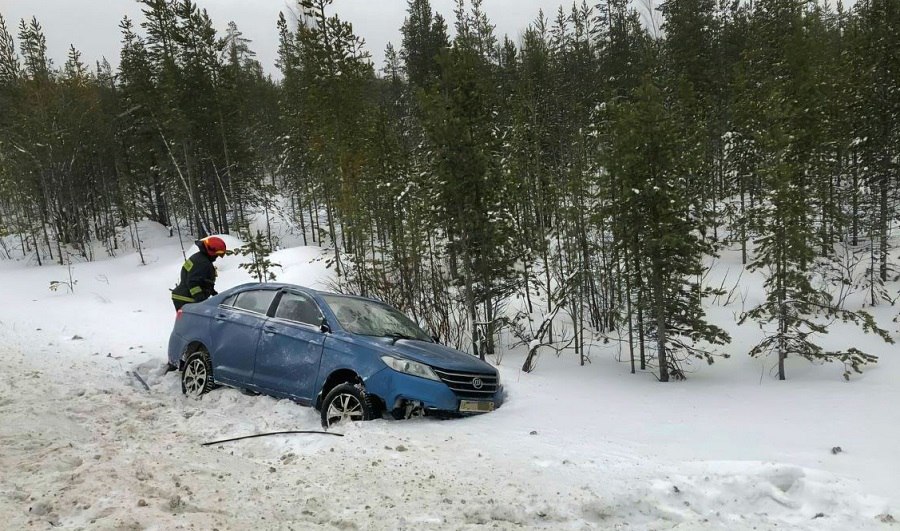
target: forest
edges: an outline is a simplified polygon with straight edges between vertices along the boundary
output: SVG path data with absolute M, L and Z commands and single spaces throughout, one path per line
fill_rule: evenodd
M 339 290 L 379 298 L 402 309 L 443 342 L 484 358 L 495 353 L 502 332 L 528 347 L 523 370 L 532 370 L 537 349 L 571 349 L 583 365 L 593 344 L 621 341 L 632 371 L 654 371 L 660 381 L 683 378 L 690 362 L 714 363 L 731 337 L 706 317 L 704 300 L 729 296 L 729 288 L 704 281 L 711 258 L 724 249 L 739 250 L 746 271 L 765 274 L 765 300 L 739 317 L 765 328 L 765 339 L 744 349 L 750 356 L 774 355 L 781 380 L 787 355 L 843 364 L 847 378 L 878 358 L 855 348 L 830 352 L 815 342 L 830 320 L 847 321 L 892 341 L 868 313 L 845 303 L 847 290 L 863 292 L 869 307 L 895 303 L 900 148 L 900 0 L 859 0 L 849 7 L 817 0 L 667 0 L 658 5 L 660 26 L 626 0 L 581 1 L 553 13 L 535 13 L 534 22 L 517 37 L 497 35 L 479 0 L 459 0 L 451 21 L 434 12 L 428 0 L 409 0 L 401 41 L 386 48 L 384 65 L 374 65 L 363 41 L 327 0 L 301 0 L 271 25 L 279 37 L 278 77 L 266 72 L 234 21 L 220 34 L 206 12 L 192 0 L 142 0 L 142 20 L 122 19 L 119 65 L 87 60 L 73 46 L 61 68 L 51 62 L 40 20 L 0 21 L 0 260 L 31 260 L 36 266 L 95 260 L 98 247 L 111 257 L 124 251 L 123 228 L 140 248 L 138 221 L 153 220 L 181 235 L 234 234 L 272 251 L 280 246 L 276 235 L 249 230 L 251 217 L 277 215 L 289 218 L 305 244 L 326 247 Z

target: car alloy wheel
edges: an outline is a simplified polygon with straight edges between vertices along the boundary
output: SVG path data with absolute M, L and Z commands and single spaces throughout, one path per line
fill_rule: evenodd
M 205 366 L 201 359 L 195 359 L 186 367 L 184 375 L 184 381 L 186 389 L 186 393 L 190 396 L 199 396 L 202 392 L 208 377 Z
M 334 399 L 329 405 L 328 412 L 329 423 L 346 421 L 362 420 L 363 416 L 361 404 L 357 398 L 348 394 L 341 394 Z
M 182 390 L 185 395 L 195 398 L 199 398 L 203 394 L 209 391 L 213 386 L 211 365 L 207 351 L 200 350 L 188 356 L 182 376 Z
M 375 410 L 369 397 L 361 386 L 348 383 L 344 383 L 336 387 L 329 392 L 322 406 L 322 425 L 327 428 L 340 422 L 372 420 Z

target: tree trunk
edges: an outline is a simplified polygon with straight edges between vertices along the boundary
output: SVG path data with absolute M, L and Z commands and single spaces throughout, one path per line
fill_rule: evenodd
M 879 186 L 879 253 L 879 275 L 882 282 L 887 282 L 888 278 L 888 236 L 890 221 L 888 206 L 888 191 L 889 183 L 888 166 L 889 162 L 885 161 L 882 170 Z
M 478 331 L 476 306 L 471 275 L 471 263 L 469 257 L 465 256 L 464 278 L 465 292 L 465 298 L 467 310 L 470 322 L 472 338 L 471 338 L 473 354 L 478 355 L 483 361 L 485 358 L 485 353 L 479 349 L 477 340 L 478 338 Z
M 340 255 L 340 245 L 337 239 L 334 220 L 334 213 L 330 202 L 326 208 L 328 221 L 329 233 L 330 238 L 331 238 L 335 253 L 335 257 L 336 273 L 339 278 L 342 274 Z
M 628 323 L 628 342 L 630 361 L 630 370 L 632 374 L 635 374 L 635 360 L 633 326 L 633 311 L 631 301 L 631 289 L 630 276 L 627 270 L 627 259 L 626 261 L 625 281 L 626 285 L 626 308 Z
M 745 189 L 745 183 L 743 177 L 739 175 L 738 179 L 740 190 L 740 227 L 741 249 L 742 265 L 746 265 L 748 261 L 746 224 Z
M 779 244 L 777 268 L 776 272 L 777 278 L 779 322 L 779 333 L 778 364 L 779 380 L 785 380 L 785 372 L 784 361 L 787 355 L 785 341 L 788 328 L 788 314 L 786 305 L 787 301 L 786 282 L 786 272 L 787 260 L 785 254 L 785 231 L 783 227 L 779 227 L 778 240 Z
M 851 195 L 852 205 L 852 220 L 851 243 L 852 246 L 858 246 L 859 224 L 859 166 L 855 150 L 853 155 L 852 186 L 852 191 Z
M 659 367 L 659 376 L 661 382 L 669 382 L 669 375 L 668 358 L 666 348 L 667 339 L 666 336 L 666 298 L 661 269 L 662 265 L 654 258 L 653 279 L 653 286 L 655 305 L 655 315 L 657 330 L 657 352 Z

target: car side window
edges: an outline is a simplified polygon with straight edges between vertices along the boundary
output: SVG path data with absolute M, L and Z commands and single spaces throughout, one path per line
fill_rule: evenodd
M 266 314 L 271 303 L 277 292 L 273 290 L 252 290 L 239 293 L 234 303 L 234 307 L 261 314 Z
M 308 296 L 295 293 L 285 292 L 280 300 L 274 317 L 316 326 L 321 324 L 322 316 L 318 307 L 314 301 Z
M 231 295 L 221 302 L 220 304 L 224 306 L 233 306 L 235 301 L 237 297 L 237 295 Z

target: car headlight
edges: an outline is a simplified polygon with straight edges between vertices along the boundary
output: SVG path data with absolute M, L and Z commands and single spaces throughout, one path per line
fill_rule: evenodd
M 439 378 L 430 367 L 424 364 L 410 360 L 385 355 L 381 357 L 382 361 L 391 368 L 399 372 L 437 381 L 441 381 Z

